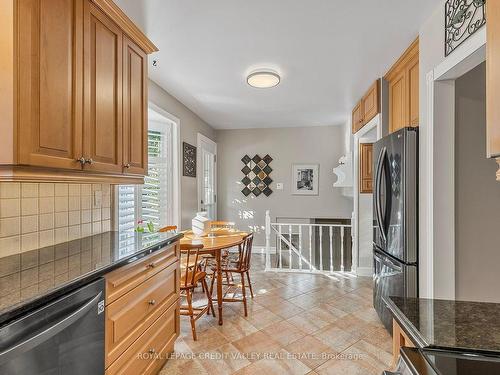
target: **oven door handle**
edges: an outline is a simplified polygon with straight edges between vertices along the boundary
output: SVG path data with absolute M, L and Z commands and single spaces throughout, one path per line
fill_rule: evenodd
M 103 292 L 101 290 L 98 294 L 82 306 L 61 318 L 57 322 L 53 323 L 51 322 L 48 326 L 32 336 L 17 343 L 0 352 L 0 363 L 4 363 L 19 355 L 28 351 L 41 344 L 59 333 L 77 321 L 81 318 L 96 305 L 101 298 Z

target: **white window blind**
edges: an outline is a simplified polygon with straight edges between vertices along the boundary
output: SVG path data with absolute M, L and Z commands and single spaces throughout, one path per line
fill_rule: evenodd
M 148 171 L 144 185 L 120 185 L 117 189 L 117 229 L 121 232 L 127 232 L 134 231 L 139 220 L 144 220 L 144 225 L 151 221 L 156 229 L 173 223 L 172 186 L 172 124 L 168 122 L 160 122 L 150 121 L 148 135 Z M 121 240 L 126 241 L 127 235 Z

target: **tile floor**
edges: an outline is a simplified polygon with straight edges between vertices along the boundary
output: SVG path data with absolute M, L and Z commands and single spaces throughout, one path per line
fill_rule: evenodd
M 263 255 L 253 255 L 251 274 L 255 297 L 248 302 L 249 310 L 248 317 L 244 318 L 243 309 L 240 303 L 224 304 L 224 326 L 218 326 L 216 318 L 202 317 L 197 323 L 198 341 L 192 341 L 189 323 L 186 317 L 181 317 L 181 334 L 176 343 L 174 355 L 161 371 L 160 375 L 175 374 L 291 374 L 295 375 L 310 374 L 379 374 L 390 367 L 392 346 L 391 336 L 384 329 L 372 305 L 371 278 L 353 278 L 291 273 L 267 273 L 263 271 L 264 259 Z

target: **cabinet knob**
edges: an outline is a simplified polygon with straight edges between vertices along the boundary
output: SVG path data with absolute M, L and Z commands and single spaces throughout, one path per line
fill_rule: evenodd
M 88 158 L 90 159 L 85 159 L 85 163 L 91 165 L 92 165 L 94 161 L 93 160 L 92 158 Z
M 128 163 L 124 165 L 124 169 L 125 168 L 127 169 L 131 167 L 130 163 Z
M 84 157 L 82 156 L 78 159 L 75 160 L 80 163 L 82 166 L 84 165 L 86 161 Z
M 148 304 L 152 306 L 153 306 L 157 303 L 156 302 L 153 298 L 153 300 L 148 301 Z
M 154 268 L 155 266 L 155 264 L 153 263 L 148 264 L 146 267 L 149 268 Z
M 148 350 L 148 353 L 151 354 L 151 355 L 156 353 L 156 350 L 153 348 L 152 348 Z

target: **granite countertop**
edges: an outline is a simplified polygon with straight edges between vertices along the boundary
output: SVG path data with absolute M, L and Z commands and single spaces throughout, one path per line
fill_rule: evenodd
M 431 348 L 461 350 L 494 355 L 500 354 L 500 304 L 432 299 L 414 298 L 388 297 L 385 301 L 389 309 L 405 331 L 417 345 L 423 348 Z
M 108 232 L 18 254 L 0 257 L 0 326 L 25 312 L 41 306 L 45 303 L 98 278 L 111 271 L 128 263 L 133 262 L 170 244 L 180 239 L 184 235 L 173 233 L 129 233 Z

